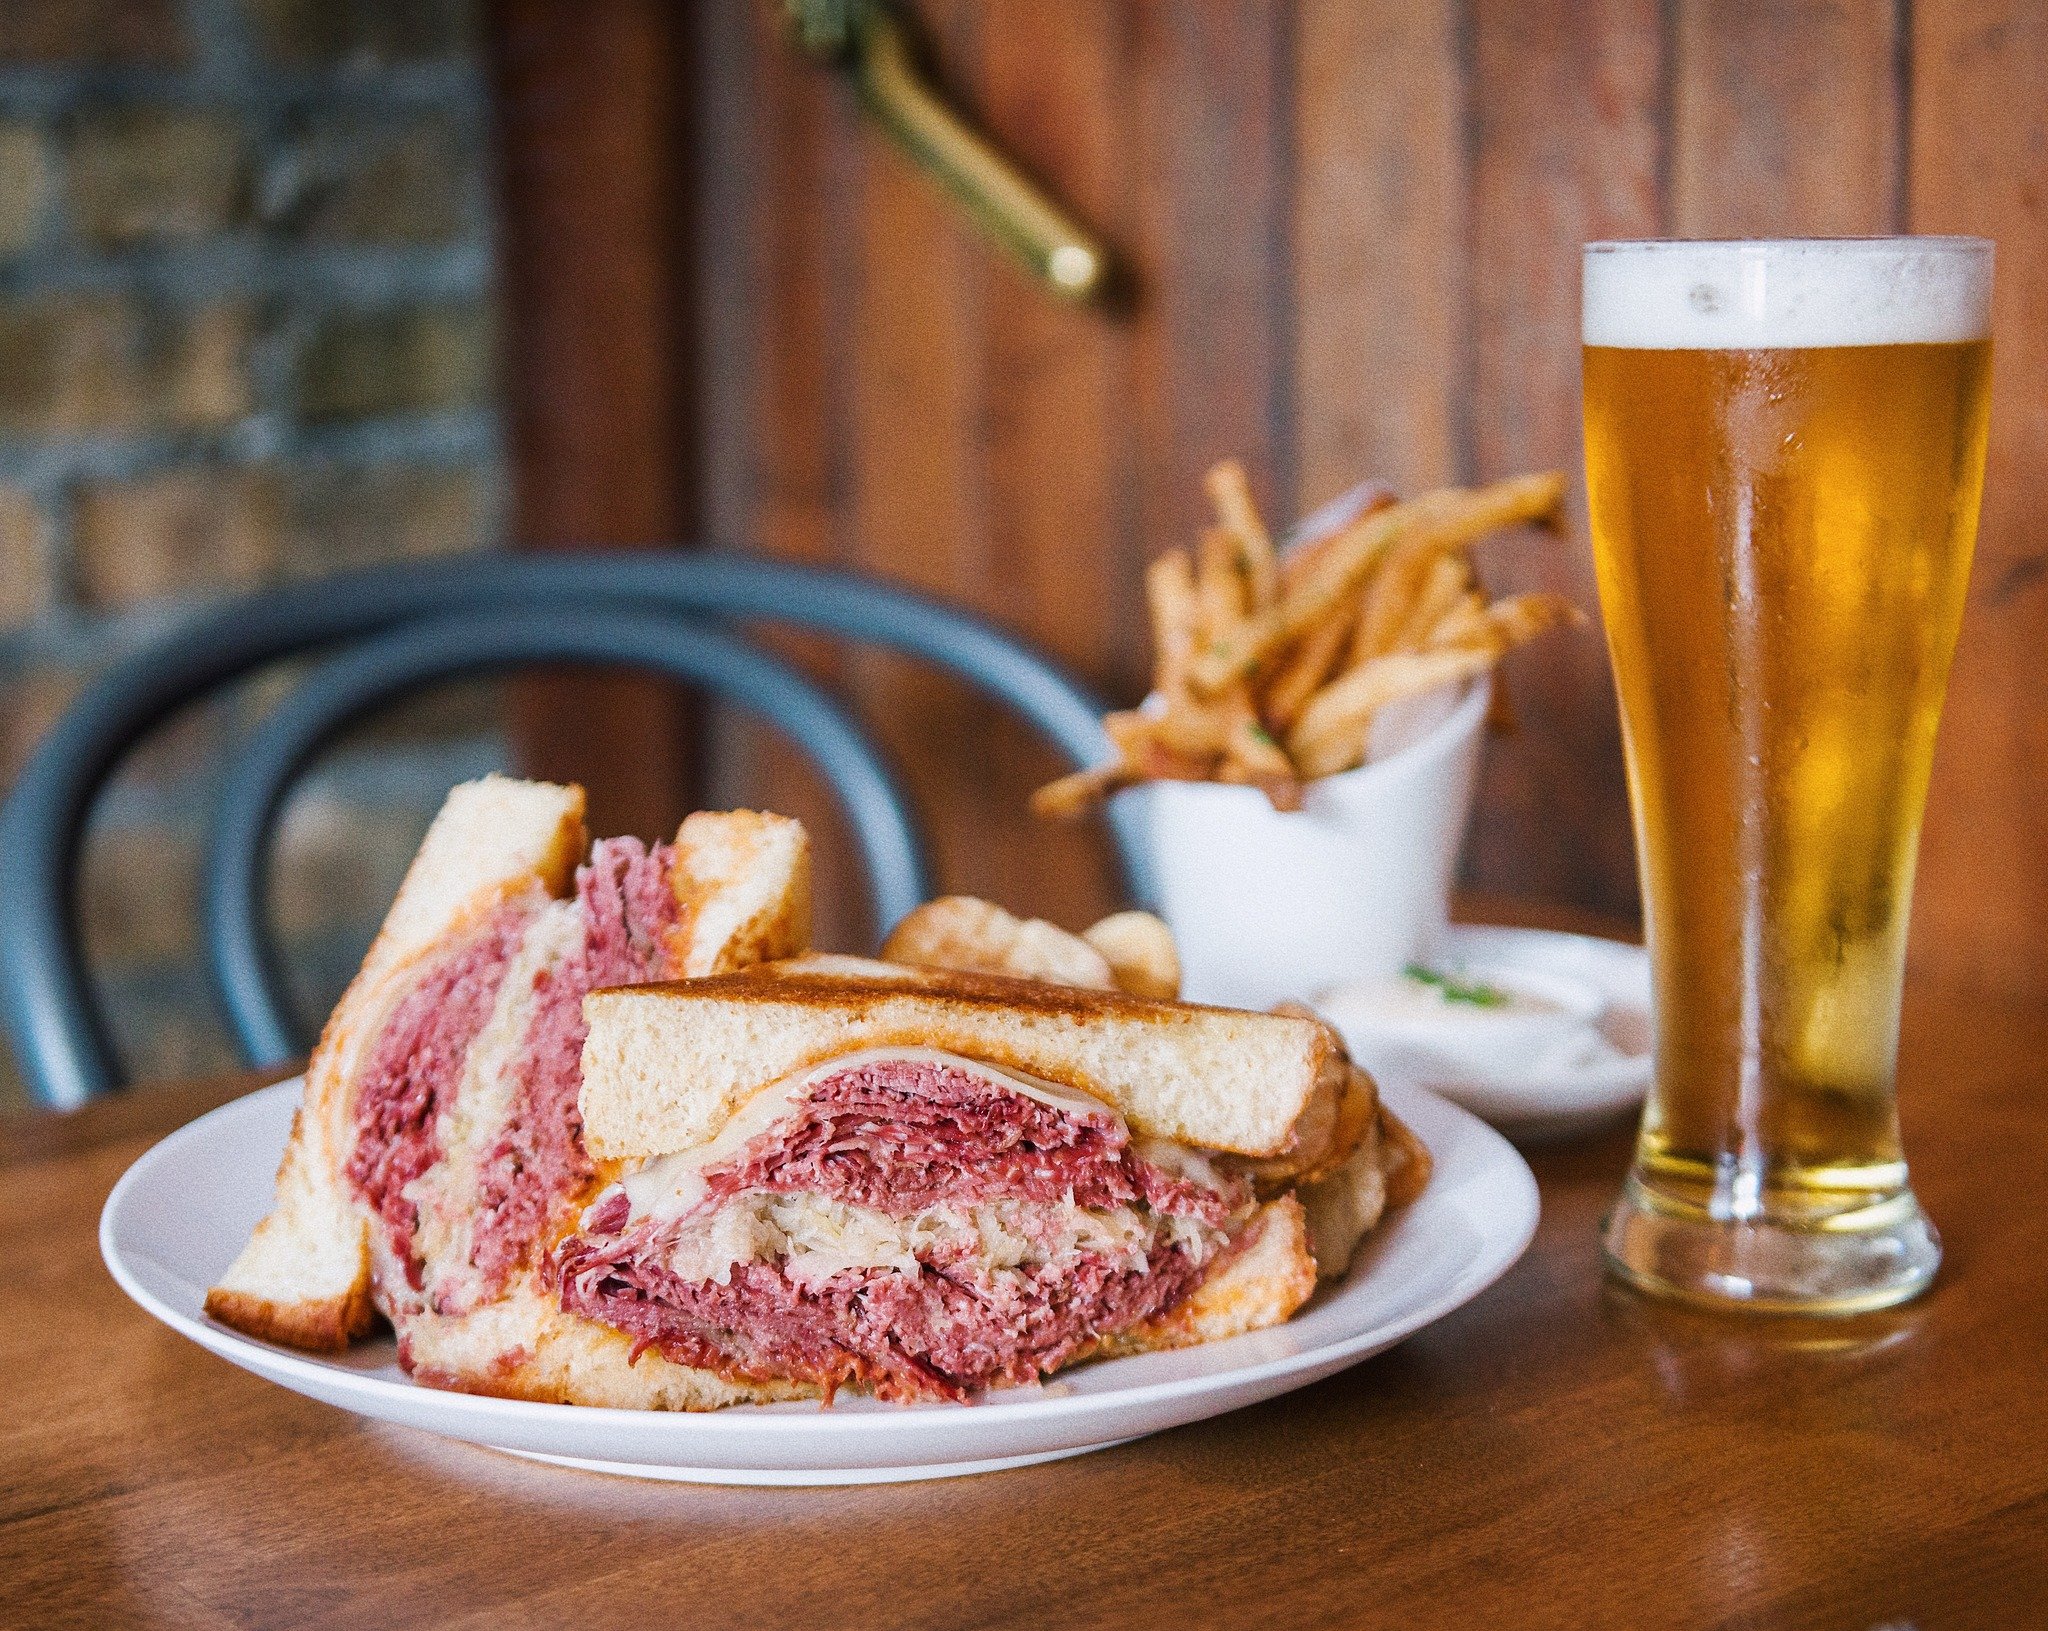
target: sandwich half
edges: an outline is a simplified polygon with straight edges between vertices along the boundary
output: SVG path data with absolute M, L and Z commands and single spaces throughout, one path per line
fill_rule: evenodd
M 488 1380 L 537 1394 L 560 1393 L 555 1374 L 586 1362 L 538 1279 L 548 1250 L 588 1201 L 598 1173 L 583 1144 L 578 1101 L 584 996 L 597 987 L 719 972 L 800 949 L 808 940 L 809 846 L 799 823 L 751 812 L 693 814 L 670 845 L 617 837 L 588 845 L 581 789 L 495 777 L 454 788 L 433 824 L 365 961 L 319 1039 L 278 1179 L 276 1206 L 205 1301 L 210 1316 L 248 1333 L 302 1348 L 337 1351 L 383 1315 L 396 1330 L 401 1362 L 419 1378 L 461 1387 Z
M 858 1387 L 895 1400 L 964 1400 L 989 1387 L 1033 1382 L 1077 1360 L 1221 1338 L 1286 1320 L 1314 1292 L 1319 1268 L 1305 1200 L 1327 1216 L 1322 1249 L 1336 1271 L 1387 1201 L 1388 1150 L 1372 1088 L 1321 1022 L 1296 1014 L 1252 1014 L 997 976 L 918 970 L 845 958 L 809 958 L 686 983 L 597 992 L 588 999 L 582 1107 L 587 1148 L 619 1171 L 554 1251 L 549 1271 L 563 1310 L 632 1338 L 634 1352 L 780 1395 Z

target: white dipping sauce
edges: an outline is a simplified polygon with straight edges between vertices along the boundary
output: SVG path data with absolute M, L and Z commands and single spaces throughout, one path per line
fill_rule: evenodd
M 1553 973 L 1516 969 L 1457 966 L 1351 984 L 1328 993 L 1317 1007 L 1342 1030 L 1356 1060 L 1367 1069 L 1426 1084 L 1456 1079 L 1502 1080 L 1595 1068 L 1624 1057 L 1601 1028 L 1607 1001 L 1593 985 Z

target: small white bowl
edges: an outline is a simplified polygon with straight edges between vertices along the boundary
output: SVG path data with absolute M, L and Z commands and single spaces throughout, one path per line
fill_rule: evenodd
M 1376 983 L 1347 985 L 1324 993 L 1314 1005 L 1343 1035 L 1353 1056 L 1384 1084 L 1426 1088 L 1470 1109 L 1519 1142 L 1537 1142 L 1607 1126 L 1642 1102 L 1654 1070 L 1649 962 L 1642 947 L 1573 934 L 1501 927 L 1453 925 L 1446 929 L 1427 961 L 1433 968 L 1547 999 L 1551 1011 L 1524 1017 L 1511 1012 L 1462 1011 L 1434 1027 L 1399 1016 L 1390 1022 Z
M 1386 711 L 1376 726 L 1371 763 L 1308 784 L 1301 812 L 1277 812 L 1257 789 L 1213 783 L 1163 781 L 1141 784 L 1116 795 L 1119 811 L 1139 837 L 1142 899 L 1173 929 L 1183 968 L 1183 995 L 1190 1001 L 1263 1009 L 1283 1000 L 1308 1000 L 1336 985 L 1398 973 L 1432 946 L 1446 922 L 1450 883 L 1467 824 L 1490 684 L 1483 676 L 1461 692 L 1447 690 Z

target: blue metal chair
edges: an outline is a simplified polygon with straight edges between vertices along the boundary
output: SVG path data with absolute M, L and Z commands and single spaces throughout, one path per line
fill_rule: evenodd
M 209 966 L 238 1047 L 251 1065 L 276 1064 L 302 1051 L 267 914 L 267 858 L 286 792 L 320 746 L 362 714 L 407 692 L 447 679 L 540 662 L 625 663 L 705 685 L 774 723 L 814 759 L 848 812 L 866 865 L 878 923 L 889 925 L 930 892 L 912 813 L 871 743 L 842 707 L 794 670 L 721 626 L 735 618 L 781 623 L 887 647 L 949 669 L 1015 709 L 1078 766 L 1105 756 L 1098 701 L 1046 659 L 976 617 L 902 590 L 843 574 L 724 554 L 591 553 L 470 560 L 354 573 L 245 599 L 212 611 L 112 668 L 82 695 L 29 759 L 0 819 L 0 1008 L 33 1095 L 45 1105 L 70 1108 L 116 1086 L 122 1077 L 87 978 L 75 920 L 78 868 L 86 820 L 97 796 L 127 751 L 174 711 L 278 659 L 318 653 L 325 658 L 248 737 L 227 765 L 207 848 L 202 911 Z M 1117 830 L 1127 872 L 1135 876 L 1131 834 Z

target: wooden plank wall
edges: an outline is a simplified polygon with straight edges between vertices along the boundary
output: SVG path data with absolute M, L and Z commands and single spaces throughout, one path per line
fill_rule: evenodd
M 614 0 L 588 9 L 556 0 L 498 0 L 491 13 L 492 73 L 502 155 L 499 213 L 504 380 L 514 481 L 512 527 L 516 544 L 539 548 L 658 547 L 697 532 L 695 391 L 695 253 L 675 223 L 691 219 L 696 147 L 685 139 L 683 106 L 696 89 L 693 38 L 667 0 Z M 650 678 L 583 671 L 524 677 L 514 690 L 521 765 L 525 773 L 586 784 L 595 831 L 650 833 L 671 830 L 692 799 L 696 720 L 675 689 Z
M 1411 487 L 1578 463 L 1577 246 L 1598 236 L 1976 230 L 2000 239 L 1998 399 L 1984 538 L 1928 828 L 1914 956 L 1931 971 L 2048 990 L 2048 831 L 2030 781 L 2048 735 L 2048 677 L 2035 657 L 2048 585 L 2037 523 L 2048 500 L 2048 339 L 2037 316 L 2048 293 L 2048 19 L 2022 0 L 1022 0 L 927 0 L 919 8 L 943 81 L 1001 142 L 1121 248 L 1136 274 L 1134 309 L 1120 320 L 1057 307 L 982 244 L 855 112 L 843 84 L 789 52 L 760 0 L 706 0 L 697 41 L 704 515 L 712 542 L 872 571 L 964 600 L 1054 652 L 1120 703 L 1143 689 L 1142 563 L 1199 525 L 1198 476 L 1218 456 L 1243 455 L 1270 510 L 1284 520 L 1368 473 Z M 1099 831 L 1033 828 L 1022 800 L 1054 761 L 994 707 L 894 661 L 793 647 L 848 688 L 908 772 L 931 820 L 943 883 L 1074 923 L 1111 904 L 1116 886 Z M 1619 749 L 1602 643 L 1593 630 L 1518 653 L 1508 673 L 1523 728 L 1490 746 L 1467 873 L 1479 887 L 1627 914 L 1636 895 Z M 825 829 L 825 936 L 852 947 L 868 933 L 822 793 L 773 744 L 730 722 L 721 728 L 713 792 L 798 809 Z M 1551 586 L 1594 606 L 1589 553 L 1578 526 L 1567 540 L 1502 539 L 1481 560 L 1496 592 Z

